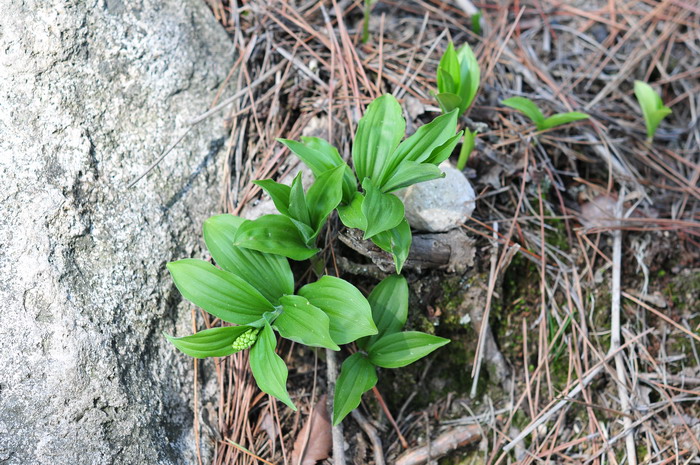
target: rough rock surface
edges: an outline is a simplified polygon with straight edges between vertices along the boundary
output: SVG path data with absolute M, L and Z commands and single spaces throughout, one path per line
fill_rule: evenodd
M 196 464 L 192 418 L 192 362 L 165 343 L 161 331 L 188 333 L 191 308 L 182 302 L 163 266 L 173 258 L 202 255 L 201 222 L 216 210 L 220 193 L 217 172 L 223 161 L 223 122 L 221 114 L 201 124 L 146 178 L 131 190 L 126 188 L 185 127 L 185 122 L 206 109 L 233 62 L 231 43 L 201 0 L 140 0 L 56 1 L 5 0 L 0 17 L 0 464 Z
M 456 228 L 470 217 L 475 207 L 475 193 L 470 183 L 462 173 L 448 163 L 443 163 L 440 167 L 446 175 L 446 177 L 413 185 L 397 193 L 404 203 L 406 219 L 415 230 L 433 232 L 445 232 Z

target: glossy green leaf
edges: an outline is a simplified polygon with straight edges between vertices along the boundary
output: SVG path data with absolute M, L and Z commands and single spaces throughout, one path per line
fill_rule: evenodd
M 457 53 L 457 57 L 460 68 L 460 84 L 458 94 L 461 100 L 459 108 L 460 114 L 464 113 L 472 103 L 477 94 L 480 82 L 480 69 L 476 58 L 471 48 L 468 44 L 464 44 Z
M 255 220 L 248 220 L 239 227 L 235 239 L 235 245 L 265 253 L 275 254 L 285 256 L 294 260 L 305 260 L 318 253 L 318 249 L 307 247 L 305 240 L 292 220 L 282 215 L 265 215 Z
M 388 180 L 382 189 L 387 194 L 406 187 L 422 182 L 444 177 L 445 176 L 441 169 L 435 165 L 431 164 L 414 162 L 415 161 L 404 161 Z
M 236 352 L 232 345 L 236 339 L 250 328 L 246 326 L 230 326 L 228 327 L 218 327 L 205 330 L 199 332 L 188 336 L 180 337 L 174 337 L 164 334 L 167 339 L 178 349 L 182 352 L 195 358 L 220 357 L 230 355 Z
M 439 93 L 456 93 L 460 85 L 460 70 L 458 58 L 453 43 L 450 41 L 446 50 L 441 58 L 438 66 L 437 81 L 438 89 Z
M 282 337 L 309 346 L 327 348 L 333 350 L 341 350 L 332 339 L 329 331 L 330 321 L 326 313 L 309 302 L 304 296 L 288 295 L 280 299 L 283 308 L 281 313 L 273 323 Z
M 360 193 L 356 192 L 353 197 L 352 201 L 347 205 L 342 205 L 337 208 L 338 214 L 341 221 L 346 227 L 351 228 L 365 230 L 367 226 L 367 222 L 362 212 L 362 205 L 365 197 Z
M 367 239 L 377 234 L 395 227 L 404 219 L 404 207 L 403 203 L 399 198 L 392 194 L 387 194 L 380 191 L 369 178 L 365 178 L 362 185 L 366 195 L 361 207 L 363 215 L 366 219 L 367 223 L 364 238 Z
M 386 334 L 396 332 L 402 329 L 406 322 L 408 313 L 408 302 L 409 296 L 407 280 L 402 275 L 390 275 L 379 283 L 372 291 L 368 297 L 368 301 L 372 309 L 372 315 L 378 330 L 378 334 L 373 338 L 378 338 Z
M 233 245 L 238 228 L 245 220 L 234 215 L 224 214 L 211 217 L 205 221 L 203 228 L 205 243 L 216 263 L 223 269 L 240 277 L 259 291 L 267 299 L 275 305 L 282 295 L 293 294 L 294 288 L 294 277 L 287 259 L 279 255 L 267 254 Z
M 253 181 L 253 183 L 261 187 L 269 195 L 278 211 L 284 215 L 289 216 L 290 214 L 289 209 L 291 188 L 287 185 L 279 183 L 271 179 L 267 179 L 265 180 Z
M 274 332 L 268 323 L 266 323 L 259 336 L 257 341 L 250 350 L 250 366 L 254 377 L 258 386 L 262 391 L 275 397 L 283 402 L 296 412 L 297 409 L 288 394 L 286 386 L 288 371 L 284 361 L 275 353 L 276 343 L 276 338 Z
M 457 94 L 449 92 L 442 92 L 438 94 L 437 93 L 436 98 L 441 109 L 445 113 L 449 113 L 456 110 L 458 111 L 462 100 Z
M 369 360 L 375 365 L 386 368 L 396 368 L 405 366 L 427 355 L 442 346 L 450 342 L 449 340 L 428 334 L 414 331 L 408 332 L 400 332 L 388 334 L 380 338 L 373 344 L 369 348 Z
M 405 219 L 396 227 L 373 236 L 371 239 L 376 245 L 393 256 L 397 274 L 400 273 L 405 262 L 409 254 L 412 240 L 411 230 L 408 223 Z
M 665 117 L 672 113 L 672 110 L 664 105 L 661 98 L 648 83 L 640 81 L 635 81 L 634 86 L 634 92 L 642 111 L 645 121 L 648 142 L 652 140 L 659 125 Z
M 534 122 L 538 128 L 544 123 L 544 116 L 536 104 L 530 99 L 522 97 L 513 97 L 500 102 L 504 105 L 514 109 L 522 113 Z
M 309 189 L 307 193 L 307 203 L 309 207 L 311 220 L 311 226 L 317 232 L 325 222 L 330 213 L 338 206 L 342 198 L 342 187 L 345 165 L 343 164 L 331 169 L 317 177 L 314 183 Z
M 374 179 L 380 179 L 385 162 L 390 155 L 394 151 L 405 134 L 405 121 L 402 115 L 402 110 L 396 98 L 389 94 L 385 94 L 371 102 L 364 116 L 359 121 L 355 139 L 352 148 L 352 157 L 355 170 L 359 179 L 367 177 Z
M 311 223 L 311 218 L 302 182 L 302 173 L 301 171 L 295 176 L 290 189 L 289 212 L 290 217 L 304 224 L 309 226 L 312 231 L 313 227 Z
M 359 405 L 363 393 L 368 391 L 376 385 L 377 381 L 376 368 L 367 359 L 364 355 L 358 352 L 352 355 L 345 360 L 341 367 L 341 371 L 336 383 L 333 406 L 333 426 L 339 424 L 343 419 L 347 415 Z
M 330 336 L 337 345 L 346 344 L 365 336 L 376 334 L 377 329 L 372 319 L 372 312 L 368 301 L 355 286 L 339 278 L 328 276 L 324 276 L 317 281 L 306 285 L 298 290 L 298 295 L 306 298 L 313 305 L 324 311 L 330 319 Z
M 243 325 L 259 320 L 265 312 L 274 311 L 273 305 L 259 292 L 252 286 L 236 275 L 219 269 L 204 260 L 185 259 L 166 264 L 178 289 L 185 298 L 215 316 L 227 322 Z
M 322 139 L 313 137 L 302 137 L 303 143 L 287 139 L 276 139 L 286 146 L 307 166 L 311 169 L 312 173 L 317 176 L 343 163 L 343 161 L 336 148 L 326 141 Z
M 579 112 L 570 112 L 564 113 L 556 114 L 545 119 L 542 123 L 541 127 L 538 127 L 538 130 L 544 130 L 553 128 L 562 125 L 567 124 L 572 122 L 589 118 L 589 115 Z
M 383 188 L 384 184 L 392 177 L 404 161 L 424 162 L 428 159 L 433 151 L 451 138 L 455 136 L 458 115 L 456 111 L 439 116 L 429 123 L 418 128 L 414 134 L 403 141 L 391 155 L 386 166 L 385 172 L 379 182 L 375 182 L 379 188 L 386 192 Z
M 425 160 L 425 163 L 429 163 L 431 164 L 438 165 L 449 158 L 459 141 L 461 137 L 463 132 L 461 131 L 446 141 L 441 145 L 433 150 L 430 155 L 428 159 Z

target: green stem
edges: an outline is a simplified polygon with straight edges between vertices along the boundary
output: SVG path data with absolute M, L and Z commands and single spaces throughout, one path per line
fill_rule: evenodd
M 362 43 L 366 43 L 369 39 L 369 25 L 371 9 L 372 0 L 365 0 L 364 11 L 363 29 L 362 36 Z

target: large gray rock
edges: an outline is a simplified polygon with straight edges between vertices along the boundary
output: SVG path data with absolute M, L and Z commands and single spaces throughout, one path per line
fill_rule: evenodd
M 81 1 L 3 0 L 0 17 L 0 464 L 194 464 L 191 361 L 175 352 L 162 338 L 161 331 L 187 333 L 191 308 L 182 302 L 163 266 L 171 259 L 203 255 L 200 234 L 201 221 L 216 211 L 220 190 L 216 168 L 222 165 L 223 123 L 220 114 L 197 127 L 150 175 L 131 190 L 125 186 L 148 166 L 194 115 L 206 110 L 233 61 L 231 43 L 201 0 Z

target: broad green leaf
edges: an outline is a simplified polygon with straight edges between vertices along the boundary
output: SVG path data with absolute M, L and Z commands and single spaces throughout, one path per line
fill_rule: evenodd
M 665 106 L 661 98 L 648 83 L 640 81 L 635 81 L 634 86 L 634 92 L 642 110 L 647 131 L 647 140 L 651 142 L 661 121 L 673 111 L 670 108 Z
M 298 290 L 298 295 L 306 298 L 313 305 L 324 311 L 330 319 L 330 334 L 334 342 L 339 345 L 346 344 L 368 335 L 376 334 L 377 329 L 373 321 L 371 308 L 367 300 L 355 286 L 339 278 L 328 276 L 324 276 L 317 281 L 306 285 Z
M 360 179 L 367 177 L 379 180 L 386 160 L 399 144 L 405 133 L 405 121 L 402 115 L 402 110 L 396 98 L 389 94 L 385 94 L 371 102 L 364 116 L 360 119 L 352 149 L 352 155 L 355 171 Z
M 428 159 L 433 151 L 455 135 L 458 115 L 455 110 L 446 114 L 439 116 L 429 123 L 418 128 L 416 132 L 401 143 L 395 151 L 391 154 L 381 181 L 374 181 L 382 191 L 386 192 L 383 188 L 384 184 L 394 175 L 404 161 L 423 162 Z
M 408 311 L 408 301 L 409 297 L 407 280 L 401 275 L 390 275 L 379 283 L 372 291 L 368 297 L 368 301 L 372 309 L 372 316 L 378 330 L 378 334 L 372 338 L 379 338 L 384 335 L 396 332 L 402 329 L 406 322 Z
M 445 176 L 441 169 L 435 165 L 426 163 L 420 163 L 408 160 L 403 162 L 388 180 L 382 189 L 387 194 L 395 191 L 418 183 L 440 178 Z
M 311 218 L 302 183 L 302 172 L 300 171 L 295 177 L 290 188 L 289 211 L 289 216 L 294 219 L 313 228 L 311 224 Z
M 545 119 L 540 127 L 538 127 L 538 130 L 544 130 L 549 129 L 565 124 L 584 119 L 588 119 L 589 115 L 579 112 L 570 112 L 564 113 L 556 114 Z
M 522 97 L 513 97 L 500 102 L 504 105 L 521 112 L 534 122 L 538 128 L 543 124 L 545 118 L 536 104 L 530 99 Z
M 376 245 L 385 251 L 392 254 L 394 261 L 397 273 L 400 273 L 405 262 L 409 254 L 412 238 L 410 227 L 405 219 L 396 227 L 373 236 L 371 239 Z
M 424 162 L 432 164 L 438 165 L 450 157 L 461 137 L 463 132 L 461 131 L 456 134 L 456 135 L 449 139 L 441 145 L 433 150 L 429 158 Z
M 290 214 L 289 209 L 291 188 L 287 185 L 279 183 L 271 179 L 264 179 L 266 180 L 253 181 L 253 183 L 261 187 L 269 195 L 278 211 L 284 215 L 289 216 Z
M 205 221 L 203 228 L 204 239 L 211 254 L 217 264 L 223 269 L 240 277 L 258 290 L 267 299 L 275 305 L 282 295 L 293 294 L 294 290 L 294 277 L 287 259 L 279 255 L 267 254 L 233 245 L 238 228 L 245 220 L 234 215 L 224 214 L 211 217 Z
M 215 316 L 227 322 L 243 325 L 259 320 L 265 312 L 274 311 L 273 305 L 259 292 L 252 286 L 236 275 L 219 269 L 207 262 L 195 259 L 186 259 L 166 264 L 178 289 L 185 298 Z
M 310 211 L 311 225 L 314 231 L 318 231 L 325 222 L 330 213 L 338 206 L 342 198 L 342 185 L 345 166 L 344 164 L 331 169 L 317 177 L 314 183 L 309 189 L 307 193 L 307 203 Z
M 460 106 L 460 114 L 464 113 L 472 103 L 478 91 L 480 80 L 480 71 L 478 62 L 471 48 L 468 44 L 464 44 L 457 53 L 457 57 L 460 65 L 460 77 L 461 81 L 458 93 L 461 99 Z
M 247 326 L 230 326 L 228 327 L 218 327 L 205 330 L 199 332 L 188 336 L 180 337 L 173 337 L 164 333 L 165 337 L 178 349 L 184 353 L 195 358 L 220 357 L 230 355 L 237 351 L 231 346 L 236 339 L 250 328 Z
M 365 191 L 365 198 L 361 207 L 363 215 L 366 219 L 367 223 L 364 238 L 367 239 L 381 232 L 386 231 L 397 226 L 404 219 L 404 207 L 403 203 L 399 198 L 392 194 L 387 194 L 380 191 L 369 178 L 365 178 L 362 184 Z
M 345 166 L 343 177 L 343 193 L 342 202 L 346 204 L 350 202 L 355 192 L 357 192 L 357 180 L 351 168 L 343 160 L 339 154 L 337 149 L 323 139 L 312 137 L 300 137 L 306 146 L 327 154 L 327 158 L 335 160 L 333 165 L 324 170 L 312 170 L 316 178 L 327 171 L 340 165 Z
M 338 214 L 341 221 L 346 227 L 351 228 L 365 230 L 367 226 L 367 222 L 362 212 L 362 205 L 365 197 L 360 193 L 356 192 L 353 197 L 352 201 L 347 205 L 342 205 L 337 208 Z
M 334 350 L 340 350 L 337 344 L 333 342 L 329 330 L 330 320 L 324 311 L 313 305 L 303 296 L 289 295 L 280 299 L 283 308 L 282 312 L 273 323 L 282 337 L 308 346 L 328 348 Z
M 460 85 L 460 70 L 458 58 L 453 43 L 450 41 L 447 48 L 440 61 L 438 66 L 437 81 L 438 89 L 439 93 L 446 93 L 444 92 L 456 93 Z
M 250 366 L 254 377 L 258 386 L 262 391 L 275 397 L 283 402 L 296 412 L 297 409 L 288 394 L 286 386 L 288 371 L 284 361 L 275 353 L 276 343 L 276 337 L 269 323 L 266 323 L 259 336 L 257 341 L 250 350 Z
M 442 92 L 436 95 L 437 100 L 443 113 L 449 113 L 455 110 L 459 111 L 458 110 L 462 101 L 462 99 L 457 94 L 449 92 Z
M 400 332 L 388 334 L 380 338 L 368 348 L 369 360 L 375 365 L 386 368 L 396 368 L 406 366 L 427 355 L 442 346 L 450 342 L 450 340 L 424 333 L 413 331 L 408 332 Z
M 312 173 L 317 176 L 343 163 L 343 161 L 336 148 L 326 141 L 320 138 L 302 137 L 303 143 L 287 139 L 276 139 L 286 146 L 306 165 L 311 169 Z
M 377 381 L 376 368 L 367 359 L 363 354 L 357 352 L 346 359 L 341 366 L 341 371 L 336 383 L 333 406 L 333 426 L 339 424 L 344 418 L 348 414 L 358 406 L 361 400 L 363 393 L 368 391 L 376 385 Z
M 305 260 L 318 253 L 318 249 L 308 248 L 304 239 L 293 221 L 284 215 L 265 215 L 255 220 L 248 220 L 241 225 L 236 233 L 234 245 L 266 253 L 281 255 L 296 260 Z

